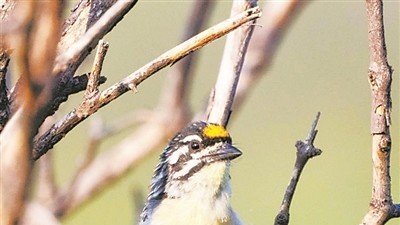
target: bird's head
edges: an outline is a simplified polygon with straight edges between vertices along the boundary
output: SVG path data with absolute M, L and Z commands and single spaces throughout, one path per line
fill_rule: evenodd
M 156 169 L 152 180 L 151 191 L 149 198 L 156 198 L 160 199 L 172 195 L 180 195 L 175 193 L 170 193 L 166 190 L 168 186 L 180 185 L 186 181 L 188 182 L 203 171 L 208 170 L 212 173 L 216 171 L 209 169 L 218 165 L 221 167 L 228 165 L 230 161 L 242 155 L 241 151 L 234 147 L 230 136 L 226 129 L 221 125 L 208 123 L 199 121 L 192 123 L 183 129 L 172 138 L 160 157 L 160 161 Z M 204 175 L 210 177 L 216 174 Z M 200 182 L 207 182 L 204 178 Z

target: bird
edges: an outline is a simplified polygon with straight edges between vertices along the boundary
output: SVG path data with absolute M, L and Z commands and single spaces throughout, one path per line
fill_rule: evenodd
M 242 225 L 240 218 L 233 210 L 230 203 L 231 194 L 230 179 L 230 165 L 232 160 L 242 155 L 241 151 L 232 145 L 232 140 L 227 130 L 219 124 L 198 121 L 191 123 L 175 135 L 170 141 L 160 156 L 160 160 L 154 171 L 151 181 L 150 190 L 148 197 L 140 217 L 139 225 Z

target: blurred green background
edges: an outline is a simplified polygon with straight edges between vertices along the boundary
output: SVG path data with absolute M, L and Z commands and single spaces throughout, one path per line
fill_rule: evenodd
M 295 141 L 306 137 L 317 111 L 322 113 L 318 127 L 319 131 L 315 145 L 323 150 L 323 154 L 307 164 L 295 195 L 291 211 L 291 225 L 318 224 L 330 225 L 359 223 L 367 211 L 371 193 L 372 162 L 371 157 L 371 137 L 369 133 L 370 113 L 370 90 L 367 78 L 367 71 L 369 62 L 365 5 L 364 1 L 311 1 L 306 3 L 288 30 L 269 69 L 239 111 L 235 111 L 229 127 L 234 142 L 245 154 L 232 163 L 233 206 L 247 225 L 272 224 L 290 177 L 295 157 Z M 193 0 L 181 1 L 160 1 L 142 0 L 105 39 L 110 43 L 109 53 L 106 58 L 103 72 L 109 79 L 102 89 L 110 86 L 179 42 Z M 64 221 L 65 225 L 88 224 L 104 225 L 109 224 L 130 224 L 134 221 L 133 190 L 142 190 L 146 196 L 153 169 L 164 146 L 160 146 L 159 150 L 149 157 L 121 180 L 103 192 Z M 389 62 L 394 67 L 394 77 L 392 86 L 393 106 L 393 124 L 391 129 L 393 138 L 391 171 L 393 198 L 396 203 L 400 203 L 399 107 L 399 26 L 399 1 L 386 1 L 384 10 L 385 28 Z M 96 113 L 108 123 L 134 110 L 155 107 L 168 67 L 140 85 L 138 94 L 128 93 Z M 201 109 L 216 79 L 225 39 L 221 39 L 200 50 L 200 56 L 195 72 L 190 99 L 194 112 Z M 87 146 L 89 119 L 71 132 L 55 148 L 57 182 L 61 185 L 66 184 L 75 170 L 77 158 Z M 217 1 L 207 28 L 229 16 L 231 1 Z M 82 94 L 77 94 L 61 107 L 60 117 L 78 105 L 82 98 Z M 100 150 L 107 150 L 124 138 L 133 128 L 104 141 Z M 93 58 L 89 58 L 79 71 L 89 72 Z M 387 224 L 400 224 L 398 219 Z

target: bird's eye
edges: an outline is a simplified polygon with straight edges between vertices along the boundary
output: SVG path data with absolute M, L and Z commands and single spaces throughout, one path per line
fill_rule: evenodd
M 200 148 L 200 143 L 197 141 L 192 141 L 191 143 L 190 141 L 190 146 L 191 150 L 199 150 Z

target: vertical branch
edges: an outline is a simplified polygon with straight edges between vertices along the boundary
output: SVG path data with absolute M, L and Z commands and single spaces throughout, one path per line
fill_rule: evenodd
M 52 76 L 51 71 L 55 54 L 56 45 L 59 39 L 59 31 L 61 23 L 62 1 L 26 1 L 17 5 L 18 13 L 24 12 L 21 17 L 21 25 L 15 33 L 7 39 L 15 49 L 17 59 L 16 63 L 21 72 L 21 94 L 17 100 L 21 103 L 15 114 L 9 120 L 0 136 L 1 168 L 2 176 L 0 182 L 1 194 L 2 198 L 0 199 L 2 212 L 0 224 L 4 225 L 15 224 L 19 221 L 20 217 L 24 210 L 25 204 L 25 198 L 30 176 L 32 163 L 31 159 L 32 139 L 35 132 L 34 127 L 35 120 L 37 113 L 44 104 L 46 104 L 48 95 L 51 89 L 51 85 Z M 43 48 L 43 43 L 46 43 L 46 48 Z M 17 13 L 17 10 L 11 13 Z
M 103 41 L 104 40 L 100 40 L 98 46 L 95 57 L 91 72 L 89 76 L 87 87 L 85 94 L 85 98 L 88 98 L 95 93 L 98 93 L 98 90 L 100 75 L 105 57 L 106 54 L 108 50 L 109 45 L 108 43 Z
M 228 122 L 240 74 L 247 49 L 254 27 L 255 21 L 251 21 L 246 25 L 233 32 L 228 35 L 218 76 L 215 86 L 210 98 L 210 104 L 209 108 L 210 110 L 207 114 L 207 122 L 216 123 L 226 126 Z M 231 12 L 231 17 L 257 5 L 257 1 L 251 0 L 246 1 L 233 1 L 233 4 Z
M 2 176 L 0 181 L 1 199 L 1 214 L 0 224 L 8 225 L 15 224 L 18 220 L 24 208 L 24 204 L 26 188 L 28 184 L 28 179 L 31 171 L 30 150 L 31 146 L 29 130 L 30 130 L 29 106 L 32 102 L 31 96 L 29 90 L 31 86 L 27 85 L 24 89 L 23 98 L 26 102 L 14 116 L 8 122 L 0 136 L 1 168 L 1 172 Z M 19 48 L 16 52 L 19 60 L 19 65 L 22 72 L 28 71 L 28 66 L 26 62 L 27 56 L 27 47 L 29 30 L 26 29 L 31 23 L 34 5 L 33 1 L 22 5 L 17 9 L 27 12 L 23 18 L 24 25 L 19 33 L 15 38 L 15 42 L 20 42 Z
M 363 219 L 362 224 L 383 224 L 391 218 L 395 216 L 395 212 L 397 207 L 393 204 L 391 195 L 390 164 L 391 141 L 390 128 L 391 98 L 390 92 L 391 90 L 392 70 L 387 60 L 387 55 L 384 32 L 383 11 L 383 4 L 381 0 L 367 0 L 366 4 L 368 20 L 368 33 L 369 47 L 370 63 L 368 71 L 368 78 L 370 83 L 372 100 L 371 117 L 372 150 L 373 166 L 372 198 L 370 204 L 369 210 Z

